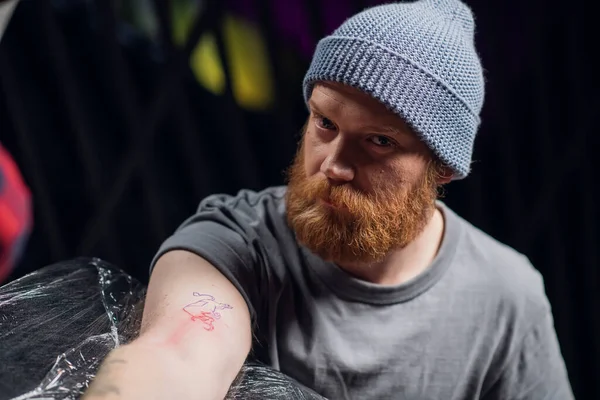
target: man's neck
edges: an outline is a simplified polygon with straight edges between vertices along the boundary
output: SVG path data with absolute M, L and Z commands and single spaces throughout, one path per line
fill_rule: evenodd
M 406 282 L 414 278 L 426 270 L 435 258 L 441 245 L 443 237 L 445 224 L 444 218 L 442 212 L 436 207 L 423 231 L 419 235 L 416 239 L 403 248 L 395 250 L 383 261 L 377 264 L 365 265 L 339 265 L 343 270 L 359 279 L 377 284 L 386 285 L 398 285 Z

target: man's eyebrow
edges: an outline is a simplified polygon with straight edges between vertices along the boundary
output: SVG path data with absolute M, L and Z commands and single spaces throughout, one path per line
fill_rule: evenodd
M 399 136 L 404 136 L 409 133 L 408 128 L 405 129 L 391 125 L 382 125 L 378 126 L 367 126 L 361 127 L 361 131 L 368 131 L 376 133 L 384 133 L 391 134 Z
M 394 135 L 399 136 L 405 136 L 410 133 L 410 128 L 406 127 L 405 128 L 392 125 L 371 125 L 367 126 L 360 127 L 360 131 L 366 132 L 381 133 Z M 317 104 L 311 97 L 308 102 L 309 107 L 315 112 L 321 115 L 327 115 Z

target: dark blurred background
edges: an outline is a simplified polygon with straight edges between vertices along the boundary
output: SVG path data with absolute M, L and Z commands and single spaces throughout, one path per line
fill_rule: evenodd
M 96 256 L 113 263 L 147 284 L 149 262 L 162 241 L 194 210 L 201 198 L 214 192 L 234 193 L 242 188 L 258 189 L 283 183 L 283 171 L 291 161 L 306 114 L 300 86 L 317 40 L 358 10 L 384 1 L 350 0 L 20 0 L 0 44 L 0 143 L 13 157 L 31 193 L 34 208 L 32 231 L 7 282 L 54 262 L 80 256 Z M 469 1 L 478 22 L 477 43 L 486 71 L 487 95 L 470 178 L 447 186 L 445 202 L 473 224 L 527 255 L 545 278 L 547 293 L 553 307 L 556 327 L 577 399 L 600 399 L 600 338 L 599 217 L 594 194 L 596 173 L 591 154 L 599 148 L 592 132 L 599 103 L 596 53 L 598 47 L 591 4 L 531 0 Z

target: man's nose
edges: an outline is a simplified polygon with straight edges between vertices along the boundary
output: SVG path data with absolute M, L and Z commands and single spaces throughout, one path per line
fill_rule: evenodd
M 329 144 L 328 154 L 321 165 L 321 169 L 320 170 L 327 178 L 335 183 L 343 184 L 352 181 L 355 175 L 353 166 L 349 161 L 349 145 L 340 137 L 338 137 Z

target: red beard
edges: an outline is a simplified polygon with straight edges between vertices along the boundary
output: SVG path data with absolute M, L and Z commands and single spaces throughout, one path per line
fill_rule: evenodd
M 308 179 L 304 171 L 303 144 L 288 172 L 288 186 L 286 199 L 288 223 L 295 232 L 298 241 L 325 260 L 339 264 L 367 264 L 381 262 L 392 250 L 404 247 L 418 236 L 423 230 L 433 212 L 437 195 L 436 175 L 438 170 L 435 163 L 431 163 L 424 177 L 413 188 L 397 187 L 389 188 L 390 182 L 374 182 L 374 190 L 370 193 L 361 192 L 348 185 L 331 186 L 325 177 L 316 176 Z M 330 202 L 331 207 L 322 201 Z

